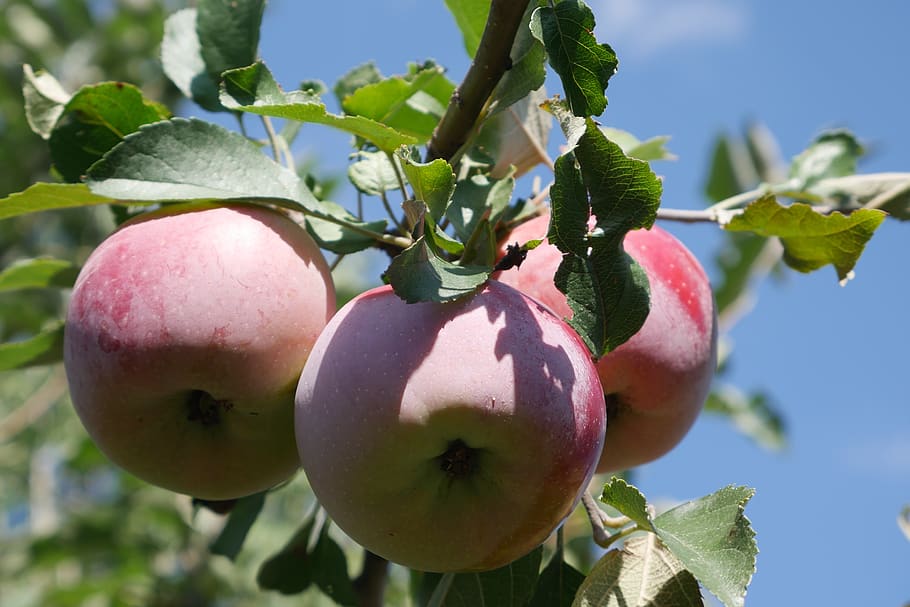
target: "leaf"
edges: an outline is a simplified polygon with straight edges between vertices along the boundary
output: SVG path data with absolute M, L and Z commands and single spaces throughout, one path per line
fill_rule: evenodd
M 263 507 L 267 492 L 261 492 L 239 499 L 231 511 L 224 527 L 209 549 L 212 553 L 224 556 L 233 561 L 239 553 L 250 529 L 258 517 Z
M 215 82 L 219 81 L 222 73 L 228 70 L 250 65 L 257 60 L 261 23 L 266 0 L 198 0 L 197 7 L 196 30 L 204 63 L 208 72 Z
M 763 255 L 767 240 L 755 234 L 746 232 L 727 232 L 727 236 L 716 257 L 716 263 L 721 273 L 720 277 L 714 282 L 714 292 L 718 316 L 722 316 L 731 306 L 737 303 L 749 287 L 758 264 Z
M 445 110 L 456 85 L 445 77 L 443 68 L 433 63 L 416 69 L 413 73 L 406 76 L 394 76 L 359 88 L 345 98 L 342 105 L 345 112 L 383 124 L 412 138 L 414 143 L 424 143 L 428 141 Z
M 835 198 L 841 207 L 858 208 L 874 202 L 874 207 L 887 212 L 890 216 L 900 220 L 910 220 L 910 173 L 874 173 L 821 179 L 810 188 L 810 192 L 825 198 Z
M 244 137 L 211 123 L 196 119 L 175 119 L 144 126 L 137 132 L 128 136 L 89 170 L 87 183 L 94 193 L 115 198 L 134 200 L 180 200 L 203 199 L 272 198 L 302 200 L 301 183 L 297 175 L 264 156 L 256 145 Z
M 598 116 L 606 109 L 607 101 L 604 92 L 610 79 L 617 70 L 618 62 L 613 50 L 608 44 L 599 44 L 593 34 L 595 19 L 589 7 L 580 0 L 565 0 L 554 7 L 537 8 L 531 19 L 531 29 L 535 37 L 544 44 L 550 65 L 561 78 L 568 104 L 574 114 L 581 117 Z
M 196 30 L 197 16 L 197 8 L 187 8 L 175 12 L 168 17 L 164 24 L 164 32 L 161 48 L 161 60 L 164 73 L 184 95 L 208 111 L 216 112 L 225 110 L 219 101 L 219 78 L 213 76 L 209 73 L 202 55 L 201 44 Z
M 328 534 L 329 525 L 327 522 L 324 526 L 314 549 L 310 563 L 312 567 L 311 575 L 314 583 L 328 596 L 340 605 L 353 606 L 358 604 L 358 598 L 347 572 L 347 564 L 345 555 L 341 548 Z
M 339 104 L 342 105 L 345 99 L 356 90 L 368 84 L 371 84 L 382 80 L 382 76 L 374 62 L 370 61 L 353 68 L 340 78 L 333 87 L 333 92 Z
M 261 589 L 277 591 L 286 595 L 302 593 L 312 582 L 312 568 L 311 563 L 312 557 L 308 550 L 310 539 L 315 523 L 315 518 L 311 516 L 307 520 L 282 549 L 267 559 L 261 566 L 257 574 L 257 583 Z
M 357 227 L 376 233 L 383 233 L 387 225 L 387 221 L 383 219 L 370 222 L 360 221 L 341 206 L 333 202 L 327 201 L 319 201 L 319 209 L 322 213 L 343 221 L 349 225 L 345 226 L 309 215 L 305 219 L 306 228 L 320 247 L 337 254 L 350 254 L 367 248 L 375 244 L 376 240 L 371 236 L 358 231 Z
M 573 315 L 570 322 L 596 358 L 620 346 L 640 329 L 648 314 L 649 288 L 645 272 L 623 249 L 625 234 L 630 230 L 652 225 L 660 202 L 661 184 L 647 163 L 626 157 L 618 145 L 608 140 L 593 121 L 588 118 L 572 152 L 558 158 L 555 167 L 556 180 L 551 190 L 551 220 L 548 239 L 566 254 L 554 278 L 555 284 L 566 296 Z M 556 108 L 561 123 L 576 127 Z M 597 221 L 594 230 L 588 233 L 592 213 Z
M 491 224 L 495 224 L 498 219 L 507 210 L 515 185 L 515 181 L 511 176 L 504 179 L 492 179 L 482 175 L 476 175 L 467 179 L 461 180 L 456 183 L 452 200 L 446 212 L 446 216 L 449 220 L 457 235 L 463 242 L 467 242 L 478 227 L 482 219 L 486 218 Z
M 395 168 L 386 152 L 358 151 L 354 157 L 355 161 L 349 165 L 348 170 L 349 181 L 362 193 L 374 196 L 381 196 L 384 192 L 399 188 L 399 183 Z
M 538 579 L 543 549 L 538 547 L 527 555 L 499 569 L 478 573 L 447 574 L 448 578 L 441 574 L 424 573 L 421 577 L 419 590 L 425 598 L 430 589 L 435 589 L 431 600 L 419 603 L 440 607 L 473 607 L 484 606 L 509 607 L 523 607 L 528 604 Z M 437 588 L 441 580 L 451 581 L 446 587 Z
M 542 88 L 527 95 L 522 99 L 485 121 L 483 126 L 475 141 L 475 145 L 481 149 L 495 160 L 495 166 L 489 171 L 492 177 L 501 178 L 508 174 L 511 166 L 515 167 L 514 177 L 518 178 L 541 163 L 552 164 L 547 149 L 552 120 L 551 115 L 541 109 L 540 105 L 546 98 Z
M 706 412 L 728 417 L 736 429 L 763 447 L 773 450 L 782 450 L 787 444 L 785 421 L 781 413 L 770 405 L 767 395 L 760 393 L 748 395 L 730 385 L 719 385 L 709 395 L 704 408 Z
M 72 286 L 80 268 L 70 261 L 50 258 L 20 259 L 0 272 L 0 292 L 36 288 L 68 288 Z
M 53 324 L 30 338 L 17 341 L 0 343 L 0 371 L 4 371 L 32 366 L 46 365 L 58 362 L 63 359 L 63 322 Z
M 303 91 L 283 92 L 262 62 L 250 66 L 226 72 L 220 98 L 225 107 L 234 110 L 304 122 L 323 124 L 357 136 L 371 142 L 384 151 L 390 153 L 402 145 L 410 145 L 418 142 L 417 138 L 363 116 L 341 116 L 328 113 L 326 107 L 318 97 Z
M 489 106 L 491 115 L 495 114 L 523 99 L 532 92 L 543 88 L 546 77 L 546 50 L 542 42 L 535 37 L 531 30 L 531 19 L 537 7 L 545 5 L 547 0 L 532 0 L 528 5 L 517 32 L 510 53 L 511 67 L 504 74 L 490 96 Z
M 698 582 L 652 533 L 647 536 L 628 540 L 621 550 L 611 550 L 597 563 L 579 588 L 573 607 L 685 607 L 703 604 Z
M 627 131 L 610 127 L 600 126 L 601 130 L 608 139 L 619 145 L 625 155 L 640 160 L 648 162 L 659 160 L 675 160 L 676 156 L 665 147 L 670 138 L 669 136 L 658 136 L 642 141 Z
M 846 215 L 839 212 L 824 215 L 813 210 L 809 205 L 795 203 L 787 207 L 780 205 L 773 196 L 769 195 L 759 199 L 747 206 L 742 214 L 736 216 L 724 227 L 731 231 L 749 231 L 766 237 L 773 236 L 779 237 L 784 247 L 784 261 L 792 268 L 802 272 L 809 272 L 829 264 L 834 266 L 842 285 L 852 276 L 852 271 L 867 243 L 886 216 L 881 210 L 861 209 Z
M 804 151 L 794 158 L 790 168 L 790 178 L 795 180 L 799 187 L 804 189 L 823 179 L 833 177 L 839 177 L 855 173 L 857 160 L 864 152 L 862 146 L 852 134 L 846 131 L 834 131 L 821 135 Z
M 586 577 L 574 567 L 554 555 L 545 569 L 541 572 L 529 607 L 570 607 L 579 588 Z
M 413 190 L 416 199 L 425 202 L 431 216 L 436 220 L 442 219 L 445 215 L 450 200 L 456 187 L 455 175 L 450 164 L 443 159 L 436 159 L 428 163 L 422 163 L 410 157 L 405 149 L 400 149 L 396 155 L 400 161 L 404 173 Z
M 49 138 L 52 130 L 70 97 L 59 82 L 50 74 L 42 70 L 35 72 L 30 65 L 26 64 L 23 67 L 23 91 L 26 119 L 31 129 L 45 140 Z
M 11 194 L 7 197 L 0 200 L 0 220 L 30 213 L 51 210 L 113 203 L 118 201 L 92 193 L 85 184 L 36 183 L 24 191 Z
M 602 494 L 601 501 L 614 508 L 646 530 L 651 528 L 651 518 L 647 508 L 647 504 L 644 495 L 635 487 L 628 484 L 623 478 L 614 477 L 604 486 Z
M 901 530 L 909 542 L 910 540 L 910 506 L 904 506 L 900 513 L 898 517 L 898 525 Z
M 459 29 L 462 33 L 465 49 L 470 57 L 474 57 L 480 42 L 490 10 L 490 0 L 446 0 L 445 4 L 453 16 Z
M 79 182 L 90 166 L 121 141 L 125 136 L 138 130 L 140 126 L 166 119 L 171 115 L 163 105 L 145 99 L 138 87 L 120 82 L 108 82 L 81 88 L 68 102 L 52 131 L 49 140 L 50 154 L 56 168 L 68 182 Z
M 416 242 L 396 256 L 392 261 L 384 276 L 398 296 L 408 303 L 423 301 L 443 302 L 452 301 L 470 294 L 477 290 L 488 278 L 492 268 L 485 266 L 461 266 L 448 261 L 441 256 L 439 246 L 436 242 L 434 230 L 425 230 L 424 234 Z
M 727 607 L 739 607 L 743 605 L 747 587 L 755 571 L 755 563 L 758 550 L 750 523 L 744 514 L 745 505 L 755 493 L 751 488 L 729 486 L 712 494 L 676 507 L 654 518 L 653 525 L 658 535 L 678 560 L 713 594 Z

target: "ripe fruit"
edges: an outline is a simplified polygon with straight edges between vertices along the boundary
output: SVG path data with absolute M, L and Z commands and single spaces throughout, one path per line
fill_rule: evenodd
M 543 541 L 572 510 L 589 481 L 602 448 L 606 409 L 596 371 L 580 338 L 546 308 L 508 286 L 492 281 L 469 298 L 450 303 L 403 303 L 387 285 L 362 294 L 342 308 L 322 333 L 303 371 L 297 393 L 296 430 L 302 465 L 315 493 L 331 518 L 353 539 L 376 554 L 414 569 L 429 571 L 476 571 L 497 568 L 529 552 Z
M 288 218 L 267 208 L 239 205 L 225 207 L 195 205 L 149 213 L 123 225 L 93 251 L 75 283 L 65 330 L 65 365 L 73 403 L 90 436 L 113 462 L 150 483 L 208 500 L 226 500 L 263 490 L 289 477 L 299 466 L 293 434 L 293 400 L 297 379 L 313 344 L 335 308 L 334 289 L 326 262 L 308 234 Z
M 645 324 L 629 341 L 598 361 L 597 368 L 607 397 L 608 421 L 603 454 L 597 468 L 598 473 L 628 469 L 657 459 L 677 445 L 692 426 L 706 399 L 716 364 L 717 334 L 713 295 L 705 272 L 695 257 L 671 234 L 656 226 L 649 229 L 629 232 L 624 241 L 624 248 L 644 269 L 650 281 L 651 309 Z M 561 259 L 561 251 L 547 242 L 530 251 L 520 268 L 502 272 L 497 278 L 548 305 L 561 317 L 572 317 L 564 295 L 553 285 L 553 275 Z M 525 242 L 546 235 L 550 216 L 544 215 L 521 224 L 505 239 L 505 243 Z

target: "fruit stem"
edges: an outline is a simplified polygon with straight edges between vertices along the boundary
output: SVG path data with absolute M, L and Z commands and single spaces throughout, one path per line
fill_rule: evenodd
M 445 603 L 446 597 L 454 579 L 455 574 L 451 572 L 446 572 L 442 577 L 437 584 L 426 607 L 442 607 Z
M 612 534 L 607 531 L 607 527 L 614 529 L 620 529 L 632 523 L 631 519 L 625 516 L 613 517 L 605 513 L 599 506 L 589 492 L 585 491 L 582 496 L 582 503 L 592 525 L 592 533 L 594 541 L 601 547 L 605 547 L 609 545 L 617 539 L 640 529 L 637 525 Z M 633 530 L 626 533 L 629 529 Z

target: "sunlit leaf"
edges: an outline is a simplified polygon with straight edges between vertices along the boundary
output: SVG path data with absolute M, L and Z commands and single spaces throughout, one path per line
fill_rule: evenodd
M 651 519 L 647 509 L 647 505 L 644 495 L 635 487 L 629 484 L 622 478 L 614 477 L 603 488 L 601 500 L 621 513 L 643 528 L 647 529 L 651 528 Z
M 765 394 L 746 394 L 732 386 L 722 385 L 712 390 L 705 404 L 705 412 L 728 417 L 736 429 L 763 447 L 774 450 L 784 449 L 787 441 L 785 421 L 781 412 L 774 408 Z
M 0 371 L 50 364 L 61 361 L 63 357 L 63 323 L 55 323 L 34 336 L 18 341 L 0 343 Z
M 23 68 L 23 94 L 26 118 L 31 130 L 45 139 L 49 138 L 52 130 L 70 98 L 70 94 L 65 91 L 60 83 L 50 74 L 42 70 L 34 71 L 30 65 L 26 64 Z
M 656 536 L 649 534 L 626 541 L 622 549 L 611 550 L 597 563 L 579 588 L 573 607 L 687 607 L 704 605 L 696 578 L 690 573 Z
M 774 236 L 779 237 L 784 247 L 784 261 L 791 267 L 802 272 L 809 272 L 829 264 L 835 267 L 839 279 L 843 282 L 850 278 L 854 267 L 866 245 L 886 216 L 881 210 L 859 209 L 847 215 L 837 212 L 826 215 L 814 210 L 808 205 L 797 203 L 787 206 L 780 205 L 773 196 L 765 196 L 747 206 L 742 214 L 736 216 L 724 227 L 728 230 L 753 232 L 765 237 Z
M 400 159 L 402 168 L 416 198 L 426 203 L 431 216 L 437 220 L 443 218 L 456 186 L 456 179 L 451 165 L 443 159 L 436 159 L 428 163 L 422 163 L 414 159 L 401 148 L 396 156 Z
M 14 193 L 0 200 L 0 220 L 26 214 L 43 211 L 68 208 L 109 204 L 117 201 L 111 198 L 92 193 L 85 184 L 37 183 L 22 192 Z
M 0 292 L 34 288 L 67 288 L 72 286 L 78 273 L 79 266 L 68 260 L 45 258 L 19 260 L 0 271 Z
M 795 180 L 800 188 L 807 188 L 822 179 L 834 177 L 839 177 L 855 173 L 857 160 L 864 152 L 863 147 L 853 135 L 846 131 L 834 131 L 821 135 L 804 151 L 793 160 L 790 170 L 790 177 Z
M 482 36 L 490 9 L 491 0 L 446 0 L 445 4 L 452 14 L 459 29 L 462 33 L 465 49 L 471 58 L 475 55 Z

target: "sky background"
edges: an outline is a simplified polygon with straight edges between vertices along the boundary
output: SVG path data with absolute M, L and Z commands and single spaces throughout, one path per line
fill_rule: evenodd
M 758 534 L 758 569 L 746 597 L 749 606 L 810 605 L 902 606 L 910 601 L 910 544 L 897 527 L 896 518 L 903 505 L 910 503 L 910 396 L 903 372 L 907 372 L 910 227 L 889 219 L 872 240 L 847 287 L 840 287 L 830 266 L 808 276 L 787 270 L 781 280 L 762 283 L 754 311 L 737 325 L 730 336 L 736 346 L 729 379 L 744 390 L 766 390 L 787 418 L 789 447 L 779 454 L 766 451 L 733 430 L 725 420 L 703 415 L 681 445 L 664 459 L 640 469 L 634 481 L 652 501 L 693 499 L 732 483 L 754 487 L 757 494 L 746 510 Z M 597 37 L 615 48 L 621 65 L 608 90 L 610 104 L 600 121 L 644 137 L 667 134 L 678 160 L 653 167 L 664 176 L 664 207 L 700 208 L 705 205 L 702 189 L 712 143 L 719 131 L 738 132 L 749 119 L 764 122 L 776 136 L 786 159 L 800 152 L 823 128 L 849 127 L 870 150 L 860 172 L 910 171 L 910 79 L 908 75 L 910 4 L 892 0 L 769 2 L 746 0 L 589 0 L 598 20 Z M 441 0 L 386 0 L 382 2 L 301 2 L 270 0 L 264 22 L 260 54 L 286 88 L 294 88 L 301 80 L 321 79 L 330 86 L 347 70 L 371 58 L 385 75 L 404 72 L 407 62 L 433 58 L 449 69 L 449 78 L 458 83 L 468 65 L 460 35 Z M 345 135 L 314 126 L 305 126 L 297 151 L 301 157 L 318 156 L 320 172 L 343 174 L 349 146 Z M 692 249 L 714 276 L 717 227 L 663 223 Z M 350 191 L 342 190 L 336 198 L 343 204 Z M 549 92 L 557 92 L 558 81 L 550 81 Z M 553 130 L 553 146 L 562 136 Z

